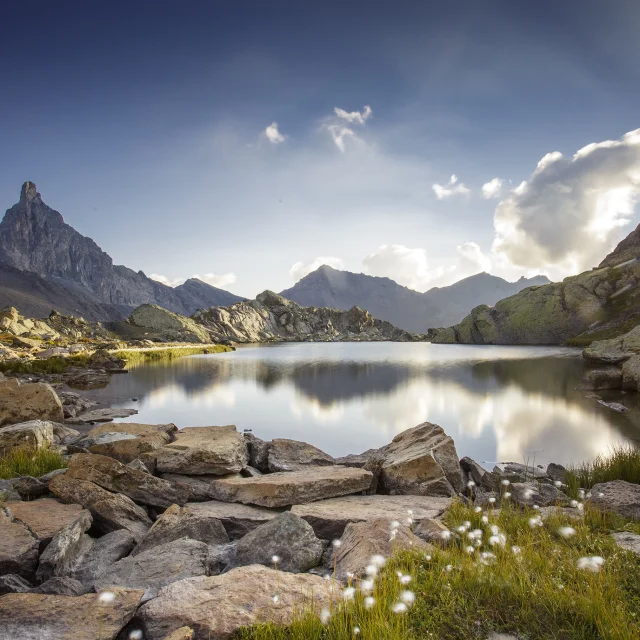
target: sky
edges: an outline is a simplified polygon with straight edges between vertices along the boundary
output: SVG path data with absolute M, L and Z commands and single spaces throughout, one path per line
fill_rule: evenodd
M 483 270 L 511 279 L 543 272 L 555 280 L 595 266 L 639 221 L 640 178 L 640 5 L 634 0 L 576 0 L 523 2 L 482 0 L 363 2 L 161 2 L 56 3 L 27 1 L 0 8 L 0 211 L 16 203 L 22 182 L 35 181 L 44 200 L 82 234 L 92 237 L 115 261 L 174 285 L 193 275 L 240 295 L 253 296 L 265 289 L 283 290 L 320 264 L 392 278 L 421 292 Z

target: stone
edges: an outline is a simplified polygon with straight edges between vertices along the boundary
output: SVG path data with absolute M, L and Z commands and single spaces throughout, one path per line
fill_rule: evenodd
M 219 476 L 207 475 L 192 476 L 169 473 L 165 473 L 160 476 L 166 480 L 174 484 L 179 488 L 187 492 L 189 496 L 189 502 L 194 501 L 205 501 L 209 500 L 209 487 L 212 481 L 219 478 Z
M 43 350 L 35 354 L 36 358 L 43 360 L 56 357 L 60 358 L 69 355 L 68 349 L 61 347 L 54 347 L 47 349 Z
M 57 475 L 65 474 L 68 469 L 64 468 L 62 469 L 56 469 L 44 475 L 39 478 L 40 482 L 41 482 L 47 485 L 47 488 L 51 479 Z
M 312 527 L 318 538 L 329 540 L 340 538 L 347 524 L 354 522 L 365 522 L 386 518 L 406 523 L 411 510 L 411 517 L 417 524 L 423 519 L 438 518 L 452 503 L 451 498 L 422 496 L 399 496 L 373 495 L 371 496 L 348 496 L 317 501 L 291 507 L 291 512 L 307 521 Z
M 591 489 L 592 496 L 590 501 L 592 505 L 604 511 L 611 511 L 623 517 L 636 520 L 640 520 L 640 485 L 620 480 L 616 480 L 594 485 Z
M 550 463 L 547 467 L 546 474 L 551 480 L 555 481 L 559 481 L 563 483 L 566 481 L 567 471 L 565 467 L 561 465 L 554 463 Z
M 263 473 L 269 472 L 268 465 L 269 443 L 257 437 L 251 433 L 244 433 L 243 436 L 247 446 L 249 464 Z
M 461 468 L 475 484 L 479 488 L 489 491 L 499 491 L 501 479 L 499 474 L 487 470 L 469 457 L 463 457 L 460 461 Z
M 355 493 L 365 490 L 370 486 L 372 477 L 370 472 L 354 468 L 335 466 L 325 467 L 307 467 L 304 471 L 271 473 L 255 478 L 231 478 L 216 480 L 210 484 L 209 495 L 214 499 L 230 502 L 239 502 L 274 508 L 309 502 L 322 499 Z
M 335 460 L 330 456 L 319 449 L 304 442 L 287 439 L 274 439 L 269 444 L 267 462 L 268 472 L 298 471 L 303 469 L 308 466 L 326 466 L 335 464 Z
M 95 454 L 74 454 L 71 458 L 66 476 L 73 479 L 92 482 L 101 487 L 115 493 L 123 494 L 136 502 L 159 507 L 168 507 L 175 503 L 180 504 L 186 503 L 188 499 L 188 494 L 168 481 L 153 476 L 147 473 L 130 468 L 109 457 Z
M 322 557 L 324 547 L 322 543 L 315 535 L 311 526 L 301 518 L 289 512 L 284 512 L 266 523 L 259 526 L 242 538 L 238 543 L 236 551 L 235 566 L 242 566 L 256 564 L 274 566 L 273 557 L 278 555 L 279 559 L 277 566 L 279 570 L 298 573 L 306 571 L 318 565 Z
M 138 409 L 112 408 L 103 408 L 101 409 L 94 409 L 70 419 L 74 423 L 84 423 L 88 424 L 94 422 L 108 422 L 118 418 L 125 418 L 138 413 Z
M 66 384 L 71 388 L 88 390 L 89 389 L 96 389 L 106 387 L 110 381 L 110 374 L 99 372 L 91 370 L 79 373 L 66 380 Z
M 43 382 L 31 383 L 21 383 L 15 378 L 5 378 L 0 381 L 0 426 L 10 424 L 22 423 L 36 420 L 62 422 L 64 418 L 62 404 L 55 391 L 49 384 Z
M 32 585 L 17 574 L 8 574 L 6 575 L 0 576 L 0 596 L 10 593 L 26 593 L 32 589 Z
M 630 532 L 622 531 L 613 533 L 612 536 L 618 546 L 639 556 L 640 556 L 640 535 Z
M 610 409 L 618 413 L 623 413 L 628 411 L 629 409 L 625 406 L 620 403 L 614 402 L 608 402 L 600 399 L 596 401 L 601 405 Z
M 189 627 L 184 626 L 180 628 L 166 636 L 165 636 L 164 640 L 192 640 L 194 637 L 194 630 Z
M 197 638 L 216 640 L 228 640 L 242 627 L 268 622 L 283 625 L 288 623 L 304 609 L 319 612 L 321 608 L 329 605 L 331 597 L 323 578 L 309 574 L 296 574 L 278 571 L 261 565 L 251 565 L 237 568 L 218 576 L 192 578 L 176 582 L 162 589 L 155 599 L 143 605 L 138 613 L 145 635 L 145 640 L 163 640 L 166 635 L 186 625 L 198 630 Z M 273 602 L 277 594 L 278 602 Z
M 4 506 L 8 514 L 14 521 L 24 525 L 39 542 L 41 552 L 47 546 L 58 532 L 68 526 L 72 525 L 86 517 L 87 513 L 79 504 L 64 504 L 54 499 L 48 498 L 26 502 L 6 502 Z
M 54 640 L 72 638 L 79 638 L 106 640 L 114 640 L 131 619 L 139 605 L 143 592 L 139 590 L 116 589 L 111 589 L 115 599 L 109 603 L 101 603 L 97 594 L 89 594 L 75 597 L 33 593 L 9 594 L 0 598 L 0 638 L 27 640 Z
M 499 466 L 494 467 L 494 472 L 500 475 L 501 479 L 505 479 L 511 482 L 525 482 L 530 481 L 533 479 L 546 479 L 547 475 L 545 470 L 534 466 L 513 462 L 508 462 L 503 464 L 503 470 Z
M 585 372 L 581 381 L 577 388 L 580 390 L 592 390 L 619 389 L 622 385 L 622 372 L 620 368 L 611 366 L 597 369 L 591 369 Z
M 53 430 L 50 422 L 38 420 L 30 421 L 11 425 L 0 428 L 0 451 L 6 453 L 14 449 L 22 448 L 37 449 L 42 449 L 47 448 L 53 444 Z
M 0 575 L 15 574 L 31 582 L 34 578 L 39 555 L 39 541 L 21 524 L 12 522 L 8 516 L 0 508 Z
M 380 493 L 399 494 L 451 496 L 462 490 L 462 479 L 457 452 L 453 441 L 440 426 L 426 422 L 395 436 L 391 443 L 380 450 L 384 457 L 380 478 Z
M 634 355 L 622 364 L 622 388 L 631 390 L 640 391 L 640 355 Z
M 3 500 L 19 501 L 23 499 L 20 494 L 14 489 L 13 484 L 13 479 L 3 480 L 5 479 L 0 479 L 0 499 Z
M 263 475 L 263 473 L 257 469 L 249 465 L 248 465 L 240 472 L 243 477 L 258 477 L 262 475 Z
M 13 346 L 24 348 L 30 350 L 42 347 L 42 340 L 33 339 L 23 336 L 14 336 L 12 342 Z
M 440 521 L 426 518 L 417 523 L 412 532 L 418 537 L 427 543 L 443 545 L 452 540 L 449 529 Z
M 83 435 L 78 431 L 62 424 L 54 423 L 52 425 L 54 443 L 60 445 L 67 445 L 79 440 Z
M 588 360 L 601 363 L 612 364 L 620 364 L 628 360 L 635 355 L 640 353 L 640 325 L 625 334 L 611 339 L 595 341 L 583 350 L 583 357 Z
M 541 507 L 545 507 L 563 503 L 568 501 L 568 497 L 553 485 L 541 483 L 538 486 L 531 483 L 512 483 L 509 488 L 512 495 L 511 498 L 517 505 L 526 506 L 536 505 Z
M 68 569 L 68 576 L 78 581 L 84 585 L 92 585 L 96 579 L 117 561 L 129 555 L 135 544 L 134 538 L 130 532 L 124 529 L 119 529 L 96 539 L 85 535 L 85 543 L 82 548 L 82 552 L 76 559 L 75 563 Z
M 44 582 L 55 576 L 65 576 L 81 554 L 86 543 L 84 533 L 91 527 L 92 517 L 88 511 L 83 510 L 80 517 L 73 523 L 62 528 L 56 533 L 40 557 L 36 577 L 39 582 Z
M 34 500 L 41 497 L 47 493 L 48 491 L 46 484 L 37 479 L 30 476 L 24 476 L 12 479 L 12 487 L 19 495 L 22 500 Z
M 158 434 L 166 434 L 171 437 L 178 429 L 174 423 L 159 424 L 128 423 L 115 423 L 103 424 L 95 426 L 88 432 L 87 436 L 95 438 L 105 433 L 124 433 L 137 436 L 142 436 Z
M 173 582 L 196 576 L 205 576 L 208 571 L 208 547 L 206 543 L 188 539 L 180 539 L 154 547 L 137 555 L 123 558 L 115 563 L 97 578 L 93 585 L 96 591 L 105 590 L 111 590 L 113 586 L 145 589 L 145 599 L 155 596 L 159 589 Z
M 155 433 L 137 436 L 130 434 L 121 433 L 119 438 L 114 438 L 109 441 L 98 441 L 86 448 L 92 453 L 107 456 L 115 459 L 124 464 L 128 464 L 134 460 L 138 459 L 145 454 L 152 452 L 170 442 L 170 436 L 166 433 Z M 103 437 L 99 435 L 99 439 Z
M 372 556 L 379 555 L 388 558 L 395 552 L 402 549 L 430 549 L 429 545 L 412 533 L 408 526 L 401 524 L 396 530 L 395 536 L 392 535 L 391 524 L 392 520 L 388 518 L 383 518 L 372 521 L 348 524 L 340 540 L 341 545 L 334 549 L 333 563 L 335 567 L 335 577 L 340 580 L 345 580 L 349 574 L 362 575 Z
M 172 505 L 158 518 L 131 554 L 136 555 L 149 549 L 181 538 L 187 538 L 203 542 L 209 545 L 215 545 L 227 543 L 229 538 L 223 525 L 219 519 L 202 510 L 193 509 L 188 505 L 181 507 L 177 505 Z
M 94 520 L 94 527 L 103 534 L 120 529 L 125 529 L 130 532 L 137 541 L 143 538 L 152 523 L 145 510 L 137 505 L 129 498 L 123 495 L 112 493 L 92 482 L 78 480 L 70 477 L 66 473 L 55 476 L 49 483 L 49 490 L 64 501 L 79 504 L 89 510 Z
M 88 367 L 105 369 L 107 371 L 116 371 L 124 369 L 126 364 L 125 360 L 117 357 L 105 349 L 97 349 L 89 358 L 88 363 Z
M 175 441 L 153 452 L 157 470 L 162 473 L 172 473 L 194 475 L 208 474 L 223 475 L 240 471 L 248 462 L 247 452 L 243 436 L 238 433 L 234 425 L 217 427 L 191 427 L 183 429 L 175 434 Z
M 135 469 L 141 471 L 145 473 L 151 473 L 146 465 L 146 464 L 139 459 L 135 459 L 125 465 L 129 467 L 130 468 Z
M 57 576 L 49 579 L 38 586 L 30 590 L 30 593 L 35 593 L 68 596 L 78 596 L 83 595 L 89 592 L 90 588 L 76 580 L 68 577 L 61 576 Z
M 155 304 L 142 304 L 134 310 L 128 318 L 128 322 L 132 325 L 163 333 L 168 341 L 179 341 L 199 343 L 211 343 L 212 339 L 207 329 L 193 319 L 174 313 Z

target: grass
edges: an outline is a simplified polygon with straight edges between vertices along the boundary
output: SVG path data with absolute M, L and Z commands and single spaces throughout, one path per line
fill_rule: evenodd
M 40 449 L 36 450 L 25 448 L 14 449 L 0 457 L 0 479 L 8 479 L 23 476 L 39 477 L 56 469 L 66 468 L 67 464 L 63 457 L 56 451 L 48 449 Z
M 121 350 L 113 353 L 114 356 L 126 360 L 129 364 L 178 358 L 191 355 L 217 353 L 231 351 L 230 347 L 223 345 L 211 345 L 205 346 L 202 345 L 198 346 L 176 346 L 161 348 L 154 348 L 135 350 Z
M 23 374 L 57 374 L 65 372 L 71 366 L 87 366 L 89 354 L 76 354 L 67 357 L 55 356 L 47 359 L 24 361 L 6 361 L 0 362 L 0 372 L 4 373 Z
M 463 536 L 449 547 L 430 551 L 401 551 L 394 554 L 376 581 L 373 607 L 366 609 L 362 592 L 357 592 L 354 600 L 334 606 L 327 625 L 311 612 L 298 616 L 287 628 L 265 623 L 243 630 L 237 635 L 244 640 L 340 640 L 356 637 L 354 628 L 358 627 L 360 638 L 371 640 L 476 640 L 485 639 L 491 631 L 516 634 L 525 640 L 632 640 L 640 637 L 640 557 L 618 548 L 608 532 L 625 525 L 623 520 L 587 508 L 583 518 L 575 520 L 559 512 L 548 517 L 541 526 L 530 526 L 529 520 L 539 514 L 533 510 L 520 510 L 507 506 L 498 511 L 478 513 L 458 502 L 446 513 L 446 523 L 451 529 L 470 522 L 469 530 L 482 529 L 482 544 L 471 555 L 465 550 L 470 541 Z M 415 595 L 415 602 L 405 614 L 394 613 L 391 608 L 407 588 Z M 598 573 L 578 568 L 580 557 L 604 557 L 604 564 Z M 507 538 L 504 546 L 488 544 L 492 524 Z M 558 531 L 561 526 L 571 526 L 576 533 L 565 539 Z M 407 586 L 400 584 L 397 571 L 412 578 Z M 495 554 L 482 561 L 480 553 Z M 489 523 L 481 522 L 482 515 L 488 515 Z

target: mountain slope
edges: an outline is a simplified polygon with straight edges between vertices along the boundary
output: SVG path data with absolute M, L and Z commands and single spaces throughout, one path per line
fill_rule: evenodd
M 19 270 L 32 272 L 55 282 L 71 292 L 79 301 L 84 295 L 99 304 L 108 305 L 116 312 L 124 309 L 125 313 L 144 303 L 157 304 L 177 313 L 190 315 L 203 305 L 224 304 L 243 299 L 201 282 L 197 285 L 174 289 L 149 278 L 141 271 L 136 272 L 124 266 L 112 264 L 114 260 L 91 239 L 82 235 L 64 222 L 62 215 L 44 203 L 33 182 L 26 182 L 22 188 L 19 202 L 7 211 L 0 225 L 0 261 Z
M 229 306 L 237 302 L 241 302 L 245 299 L 222 289 L 215 287 L 196 278 L 192 278 L 187 280 L 181 285 L 174 288 L 174 291 L 180 299 L 185 307 L 190 310 L 189 315 L 193 314 L 196 310 L 208 308 L 214 306 Z
M 292 288 L 282 291 L 280 295 L 301 305 L 345 309 L 355 306 L 368 310 L 374 317 L 386 320 L 399 327 L 409 331 L 424 333 L 428 328 L 446 326 L 458 322 L 475 306 L 482 303 L 491 304 L 528 286 L 545 283 L 549 280 L 543 276 L 527 279 L 522 278 L 514 284 L 500 278 L 483 273 L 462 280 L 448 287 L 437 288 L 421 293 L 398 284 L 390 279 L 342 271 L 324 265 L 303 278 Z

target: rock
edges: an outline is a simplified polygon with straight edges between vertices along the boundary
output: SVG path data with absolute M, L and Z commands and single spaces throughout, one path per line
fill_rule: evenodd
M 91 527 L 92 517 L 88 511 L 83 510 L 80 517 L 73 523 L 62 528 L 56 533 L 40 557 L 36 577 L 38 581 L 43 582 L 55 576 L 65 576 L 82 553 L 85 542 L 84 533 Z
M 551 480 L 555 481 L 566 482 L 567 472 L 566 468 L 561 465 L 554 463 L 550 463 L 547 467 L 546 474 Z
M 208 343 L 212 342 L 210 334 L 202 325 L 187 317 L 179 315 L 154 304 L 143 304 L 135 309 L 128 318 L 128 322 L 134 326 L 149 329 L 156 332 L 162 332 L 166 337 L 168 341 L 179 341 L 201 343 Z
M 622 366 L 622 388 L 638 391 L 640 390 L 640 355 L 634 355 L 625 362 Z
M 615 480 L 609 482 L 596 484 L 591 489 L 592 496 L 591 501 L 592 505 L 604 511 L 610 511 L 616 513 L 622 517 L 640 520 L 640 485 L 620 480 Z
M 517 505 L 526 506 L 536 505 L 543 507 L 566 502 L 569 498 L 553 485 L 541 483 L 538 486 L 530 483 L 512 483 L 509 490 L 512 494 L 512 499 Z
M 117 357 L 105 349 L 97 349 L 89 358 L 88 363 L 88 367 L 104 369 L 107 371 L 116 371 L 124 369 L 126 364 L 125 360 Z
M 583 357 L 588 360 L 608 364 L 620 364 L 628 360 L 633 356 L 640 353 L 640 325 L 625 334 L 611 339 L 595 341 L 583 351 Z
M 159 589 L 173 582 L 196 576 L 205 576 L 208 571 L 208 547 L 206 543 L 188 539 L 181 539 L 153 547 L 137 555 L 124 558 L 115 563 L 97 578 L 94 583 L 95 590 L 111 590 L 113 586 L 145 589 L 145 598 L 154 597 Z
M 209 487 L 212 481 L 219 478 L 219 476 L 209 475 L 191 476 L 178 474 L 166 473 L 161 475 L 162 478 L 174 484 L 181 490 L 188 492 L 189 498 L 189 502 L 194 501 L 205 501 L 209 500 Z
M 67 445 L 79 440 L 83 435 L 78 431 L 62 424 L 52 423 L 53 437 L 54 443 L 60 445 Z
M 244 433 L 243 436 L 247 446 L 249 464 L 263 473 L 269 472 L 268 465 L 269 443 L 264 441 L 250 433 Z
M 66 473 L 53 477 L 49 483 L 49 490 L 55 495 L 65 501 L 79 504 L 89 510 L 94 520 L 94 527 L 103 534 L 120 529 L 125 529 L 130 532 L 137 541 L 142 539 L 152 524 L 145 510 L 138 506 L 130 499 L 124 495 L 112 493 L 92 482 L 78 480 L 70 477 Z
M 578 389 L 584 390 L 620 389 L 622 385 L 622 373 L 620 369 L 616 367 L 605 367 L 607 368 L 592 369 L 585 372 Z
M 138 413 L 138 409 L 112 408 L 104 408 L 100 409 L 95 409 L 85 413 L 72 419 L 72 422 L 77 423 L 108 422 L 118 418 L 125 418 Z
M 92 482 L 99 486 L 112 492 L 123 494 L 137 502 L 159 507 L 168 507 L 175 503 L 180 504 L 186 503 L 188 499 L 188 494 L 166 480 L 152 476 L 147 473 L 130 468 L 109 457 L 95 454 L 74 454 L 71 458 L 66 476 L 73 479 Z
M 12 522 L 6 514 L 0 508 L 0 575 L 15 574 L 30 581 L 34 578 L 39 555 L 39 542 L 22 524 Z
M 14 489 L 13 484 L 13 479 L 5 480 L 0 478 L 0 499 L 4 500 L 19 501 L 23 499 L 18 492 Z
M 36 358 L 43 360 L 56 357 L 62 357 L 70 355 L 68 349 L 61 347 L 54 347 L 39 352 L 35 354 Z
M 304 471 L 272 473 L 255 478 L 232 478 L 216 480 L 211 483 L 209 493 L 212 498 L 229 502 L 239 502 L 274 508 L 309 502 L 316 500 L 355 493 L 365 490 L 370 486 L 372 477 L 370 472 L 354 468 L 332 466 L 330 467 L 306 467 Z
M 277 571 L 258 564 L 234 569 L 219 576 L 193 578 L 176 582 L 162 589 L 157 598 L 143 605 L 139 612 L 146 640 L 161 640 L 168 634 L 186 624 L 198 631 L 197 638 L 217 640 L 230 639 L 240 628 L 259 623 L 271 622 L 280 625 L 289 623 L 302 610 L 319 610 L 330 603 L 330 596 L 325 582 L 321 577 L 308 574 L 295 574 Z M 273 597 L 278 595 L 278 602 L 274 603 Z
M 56 500 L 48 498 L 29 502 L 8 502 L 4 505 L 8 515 L 15 521 L 25 526 L 39 542 L 41 552 L 49 544 L 54 536 L 63 529 L 84 519 L 88 515 L 79 504 L 64 504 Z
M 170 436 L 166 433 L 155 433 L 137 436 L 131 434 L 119 433 L 120 438 L 113 438 L 109 441 L 102 440 L 107 434 L 100 435 L 95 443 L 86 448 L 92 453 L 107 456 L 126 464 L 138 459 L 145 454 L 152 452 L 170 442 Z
M 43 496 L 48 492 L 47 486 L 38 479 L 28 476 L 23 476 L 18 478 L 12 479 L 12 487 L 19 495 L 22 500 L 34 500 Z
M 140 602 L 143 592 L 139 590 L 117 589 L 111 589 L 115 599 L 109 603 L 101 603 L 97 594 L 88 594 L 76 597 L 32 593 L 8 594 L 0 599 L 0 638 L 27 640 L 48 640 L 74 638 L 113 640 L 133 616 Z
M 12 342 L 14 346 L 24 348 L 30 350 L 42 347 L 42 340 L 38 340 L 25 337 L 14 336 Z
M 175 441 L 154 452 L 157 470 L 163 473 L 172 473 L 194 475 L 206 474 L 223 475 L 240 471 L 247 464 L 248 458 L 245 443 L 242 435 L 238 433 L 234 425 L 218 427 L 197 427 L 185 428 L 175 434 Z
M 370 564 L 370 560 L 373 555 L 380 555 L 387 558 L 399 549 L 425 549 L 430 548 L 427 544 L 411 532 L 405 524 L 397 528 L 396 536 L 392 536 L 391 525 L 391 519 L 383 518 L 372 521 L 348 524 L 340 540 L 341 544 L 334 551 L 335 576 L 340 580 L 346 579 L 348 574 L 363 575 L 366 566 Z
M 419 496 L 397 496 L 374 495 L 370 496 L 349 496 L 329 499 L 293 506 L 290 511 L 307 521 L 312 527 L 316 535 L 321 539 L 330 540 L 341 537 L 347 524 L 355 522 L 368 522 L 384 518 L 391 520 L 397 520 L 404 524 L 410 516 L 414 522 L 418 523 L 424 519 L 436 518 L 442 515 L 452 502 L 450 498 Z
M 639 556 L 640 556 L 640 535 L 629 532 L 624 531 L 612 533 L 612 536 L 619 547 L 632 552 Z
M 49 447 L 53 444 L 53 432 L 51 422 L 36 420 L 11 425 L 0 428 L 0 451 L 6 453 L 11 450 L 20 448 L 41 449 Z
M 189 627 L 184 626 L 180 628 L 166 636 L 163 640 L 192 640 L 194 637 L 194 630 Z
M 97 539 L 86 536 L 82 547 L 82 551 L 68 571 L 68 577 L 75 579 L 84 585 L 92 585 L 97 578 L 116 562 L 129 554 L 135 545 L 135 541 L 131 533 L 123 528 L 107 534 Z
M 448 528 L 441 522 L 433 519 L 425 518 L 418 523 L 413 529 L 413 533 L 422 540 L 428 543 L 442 545 L 451 539 L 450 532 Z
M 139 459 L 135 459 L 125 465 L 129 467 L 130 468 L 135 469 L 139 471 L 141 471 L 145 473 L 150 473 L 150 472 L 147 466 Z
M 262 472 L 255 468 L 249 465 L 248 465 L 240 472 L 243 477 L 258 477 L 262 475 L 263 475 Z
M 92 370 L 90 371 L 85 371 L 72 376 L 65 381 L 70 388 L 79 389 L 96 389 L 105 387 L 109 384 L 110 380 L 109 374 Z
M 321 559 L 324 549 L 322 542 L 316 537 L 311 526 L 301 518 L 289 512 L 284 512 L 266 523 L 259 526 L 245 536 L 238 542 L 235 560 L 235 566 L 242 566 L 256 564 L 261 564 L 274 567 L 273 556 L 280 557 L 277 568 L 283 571 L 300 573 L 318 565 Z
M 547 479 L 546 471 L 537 467 L 522 464 L 514 462 L 508 462 L 503 465 L 505 469 L 500 469 L 497 465 L 494 469 L 494 472 L 501 475 L 501 479 L 506 479 L 512 482 L 525 482 L 530 481 L 533 479 Z
M 628 411 L 627 407 L 619 403 L 615 402 L 607 402 L 600 399 L 596 401 L 603 406 L 608 408 L 616 412 L 621 413 Z
M 334 465 L 335 461 L 332 457 L 313 446 L 303 442 L 287 439 L 274 439 L 269 444 L 267 461 L 268 471 L 272 472 L 295 471 L 301 470 L 308 466 L 323 466 Z
M 47 485 L 47 488 L 51 479 L 57 475 L 65 474 L 68 469 L 64 468 L 62 469 L 56 469 L 44 475 L 39 478 L 40 482 Z
M 468 475 L 470 480 L 474 482 L 477 487 L 490 491 L 498 491 L 500 487 L 501 479 L 499 474 L 492 472 L 486 470 L 469 457 L 463 457 L 460 461 L 461 469 Z
M 183 507 L 172 505 L 158 518 L 134 550 L 132 555 L 136 555 L 149 549 L 181 538 L 187 538 L 203 542 L 209 545 L 215 545 L 227 543 L 229 539 L 224 527 L 219 519 L 210 515 L 204 510 L 192 509 L 190 505 Z
M 115 422 L 107 424 L 101 424 L 93 427 L 87 434 L 90 437 L 95 438 L 107 433 L 123 433 L 138 436 L 144 436 L 158 434 L 166 434 L 171 437 L 177 430 L 176 425 L 172 423 L 156 424 L 132 423 L 121 423 Z
M 77 580 L 67 577 L 56 576 L 49 579 L 37 587 L 30 590 L 30 593 L 49 594 L 67 596 L 80 596 L 89 592 L 89 587 L 84 585 Z
M 17 574 L 8 574 L 6 575 L 0 576 L 0 596 L 10 593 L 27 593 L 33 586 Z

